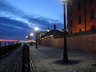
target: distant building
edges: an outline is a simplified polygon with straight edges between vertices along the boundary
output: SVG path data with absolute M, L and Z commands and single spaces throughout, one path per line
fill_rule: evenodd
M 51 30 L 51 31 L 46 33 L 44 36 L 45 37 L 55 36 L 53 37 L 55 38 L 61 38 L 62 37 L 63 39 L 64 35 L 64 32 L 57 30 Z
M 47 32 L 51 31 L 50 30 L 48 26 Z
M 46 31 L 38 31 L 37 34 L 38 39 L 41 40 L 42 37 L 44 37 L 44 35 L 48 32 Z
M 64 37 L 64 32 L 62 31 L 60 31 L 60 27 L 58 31 L 57 29 L 56 31 L 56 25 L 54 23 L 54 29 L 47 32 L 47 33 L 43 36 L 46 37 L 54 36 L 54 38 L 59 38 Z M 48 27 L 47 31 L 49 29 Z
M 95 29 L 96 27 L 96 0 L 67 0 L 68 2 L 68 7 L 67 5 L 68 10 L 67 8 L 68 12 L 67 10 L 68 14 L 67 12 L 68 18 L 68 26 L 69 34 L 74 33 L 82 32 L 82 31 Z

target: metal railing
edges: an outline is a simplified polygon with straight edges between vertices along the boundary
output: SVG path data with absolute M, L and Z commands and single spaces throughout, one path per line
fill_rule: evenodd
M 20 43 L 16 43 L 16 44 L 5 46 L 0 46 L 0 57 L 7 54 L 8 53 L 13 50 L 17 48 L 21 45 Z
M 22 72 L 30 72 L 30 71 L 29 58 L 29 46 L 26 44 L 24 44 L 22 54 Z

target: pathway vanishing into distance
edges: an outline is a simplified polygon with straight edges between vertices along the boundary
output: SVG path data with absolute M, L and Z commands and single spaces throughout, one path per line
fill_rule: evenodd
M 80 51 L 72 50 L 68 50 L 69 62 L 71 63 L 67 64 L 62 63 L 63 51 L 63 49 L 56 48 L 44 46 L 38 46 L 38 49 L 35 48 L 35 46 L 30 46 L 30 57 L 32 58 L 33 62 L 33 63 L 35 66 L 36 71 L 39 72 L 96 72 L 96 53 L 91 53 Z
M 50 47 L 44 46 L 42 46 L 38 45 L 38 49 L 35 48 L 35 44 L 34 46 L 29 46 L 30 54 L 30 72 L 96 72 L 96 53 L 90 53 L 82 51 L 70 50 L 68 50 L 68 54 L 69 62 L 68 64 L 62 63 L 63 51 L 63 49 Z M 15 50 L 11 52 L 7 55 L 3 57 L 0 58 L 0 72 L 22 72 L 22 46 L 20 47 Z
M 0 58 L 0 72 L 22 72 L 22 47 L 20 47 L 16 49 L 5 56 Z

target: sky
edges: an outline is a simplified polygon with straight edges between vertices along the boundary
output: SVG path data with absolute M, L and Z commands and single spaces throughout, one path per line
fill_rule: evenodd
M 62 0 L 0 0 L 0 39 L 4 39 L 19 40 L 25 40 L 26 35 L 30 35 L 30 33 L 34 33 L 34 28 L 37 27 L 39 28 L 39 31 L 46 31 L 49 26 L 50 31 L 51 30 L 52 30 L 55 23 L 58 30 L 59 26 L 62 30 L 64 26 L 63 21 L 63 6 L 61 6 L 62 4 Z M 34 36 L 35 38 L 35 35 Z

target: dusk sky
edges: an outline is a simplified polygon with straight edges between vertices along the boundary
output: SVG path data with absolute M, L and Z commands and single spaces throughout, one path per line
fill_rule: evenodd
M 58 30 L 59 26 L 61 30 L 64 26 L 63 21 L 63 6 L 61 6 L 62 4 L 62 0 L 0 0 L 0 39 L 5 39 L 20 40 L 25 40 L 25 36 L 28 35 L 30 35 L 30 33 L 34 33 L 34 28 L 37 27 L 39 28 L 39 31 L 46 31 L 49 26 L 50 30 L 54 29 L 53 28 L 53 26 L 55 23 Z

